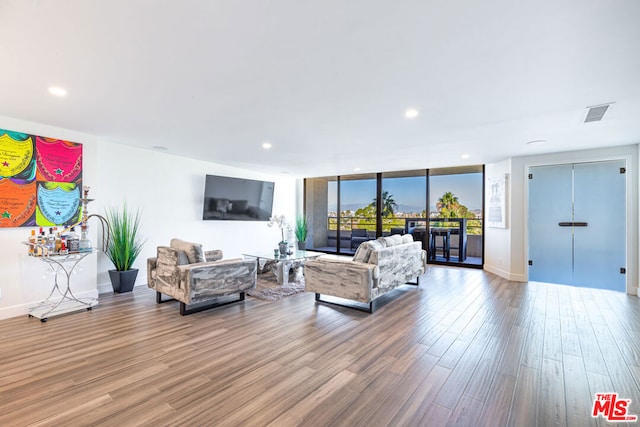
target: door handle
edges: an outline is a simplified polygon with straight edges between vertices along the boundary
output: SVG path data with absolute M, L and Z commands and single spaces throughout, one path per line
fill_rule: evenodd
M 589 223 L 585 222 L 559 222 L 558 226 L 559 225 L 561 227 L 587 227 Z

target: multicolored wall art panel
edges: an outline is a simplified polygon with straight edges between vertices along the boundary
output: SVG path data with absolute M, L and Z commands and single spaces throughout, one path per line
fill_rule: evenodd
M 0 228 L 66 225 L 77 223 L 81 219 L 82 157 L 82 144 L 0 129 Z

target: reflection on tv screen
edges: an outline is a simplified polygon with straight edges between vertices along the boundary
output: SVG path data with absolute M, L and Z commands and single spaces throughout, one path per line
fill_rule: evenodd
M 228 220 L 251 221 L 267 221 L 272 214 L 273 197 L 275 184 L 272 182 L 230 177 L 206 175 L 203 209 L 203 220 Z

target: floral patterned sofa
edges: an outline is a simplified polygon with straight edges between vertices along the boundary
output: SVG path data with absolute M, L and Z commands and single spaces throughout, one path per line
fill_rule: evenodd
M 368 308 L 363 311 L 374 312 L 374 302 L 376 298 L 416 278 L 418 286 L 420 276 L 426 272 L 426 252 L 422 248 L 422 242 L 414 242 L 411 234 L 383 237 L 362 243 L 358 248 L 352 260 L 328 255 L 306 262 L 305 267 L 305 290 L 311 292 L 316 292 L 316 301 L 327 302 L 321 300 L 321 295 L 333 296 L 368 304 Z M 349 306 L 353 308 L 363 309 L 358 306 Z

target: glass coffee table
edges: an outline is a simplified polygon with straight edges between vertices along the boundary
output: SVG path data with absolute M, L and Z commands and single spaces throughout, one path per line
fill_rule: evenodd
M 291 254 L 284 256 L 276 256 L 272 253 L 265 252 L 261 253 L 243 253 L 243 256 L 247 258 L 254 258 L 257 260 L 259 272 L 264 272 L 270 268 L 275 275 L 276 276 L 278 285 L 283 285 L 288 283 L 289 279 L 289 274 L 292 269 L 303 268 L 305 260 L 316 258 L 325 254 L 320 252 L 316 252 L 303 250 L 296 250 Z M 264 266 L 261 266 L 261 262 L 263 262 Z

